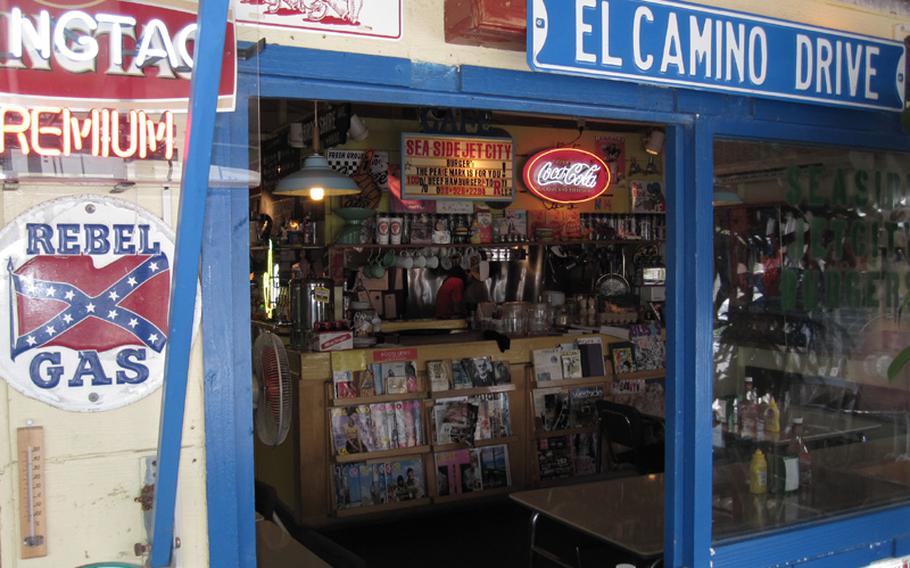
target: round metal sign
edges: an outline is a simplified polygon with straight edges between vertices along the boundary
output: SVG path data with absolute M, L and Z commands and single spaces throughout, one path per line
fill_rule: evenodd
M 1 313 L 6 325 L 0 324 L 0 375 L 17 391 L 61 409 L 73 411 L 101 411 L 121 407 L 146 397 L 162 384 L 167 345 L 168 315 L 174 247 L 173 233 L 157 216 L 129 202 L 107 197 L 83 195 L 51 200 L 27 211 L 0 230 L 0 257 L 7 272 L 0 280 Z
M 563 204 L 575 204 L 592 200 L 600 196 L 610 187 L 611 175 L 609 168 L 601 158 L 590 152 L 574 148 L 557 148 L 543 151 L 532 156 L 526 163 L 523 170 L 523 181 L 528 190 L 545 200 Z

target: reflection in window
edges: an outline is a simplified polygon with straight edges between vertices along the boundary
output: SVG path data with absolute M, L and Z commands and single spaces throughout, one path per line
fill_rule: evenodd
M 910 227 L 910 160 L 900 155 L 763 143 L 720 141 L 715 144 L 714 415 L 714 538 L 723 539 L 910 500 L 910 365 L 891 364 L 910 345 L 910 273 L 906 242 Z

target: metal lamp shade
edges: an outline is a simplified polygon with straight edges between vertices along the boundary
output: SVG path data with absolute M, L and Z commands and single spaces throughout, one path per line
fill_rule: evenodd
M 319 154 L 312 154 L 304 160 L 303 168 L 285 177 L 279 181 L 273 194 L 280 195 L 304 197 L 310 196 L 311 188 L 318 187 L 324 188 L 325 196 L 357 195 L 361 190 L 356 184 L 353 179 L 332 169 L 325 157 Z

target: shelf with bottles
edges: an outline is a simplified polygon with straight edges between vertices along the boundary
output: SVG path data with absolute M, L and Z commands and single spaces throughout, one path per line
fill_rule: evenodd
M 583 239 L 572 239 L 568 240 L 542 240 L 477 243 L 464 243 L 382 244 L 371 243 L 363 244 L 338 244 L 328 245 L 328 249 L 339 250 L 387 249 L 399 249 L 450 248 L 459 249 L 463 248 L 486 249 L 537 246 L 551 247 L 556 246 L 590 246 L 601 247 L 621 245 L 648 245 L 661 244 L 666 241 L 660 240 L 626 239 L 595 240 Z

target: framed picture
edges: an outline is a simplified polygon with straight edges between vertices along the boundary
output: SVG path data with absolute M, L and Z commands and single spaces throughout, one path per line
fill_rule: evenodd
M 633 347 L 632 343 L 624 342 L 622 343 L 615 343 L 610 345 L 610 354 L 614 370 L 614 374 L 619 375 L 627 373 L 631 373 L 636 370 L 634 356 Z

